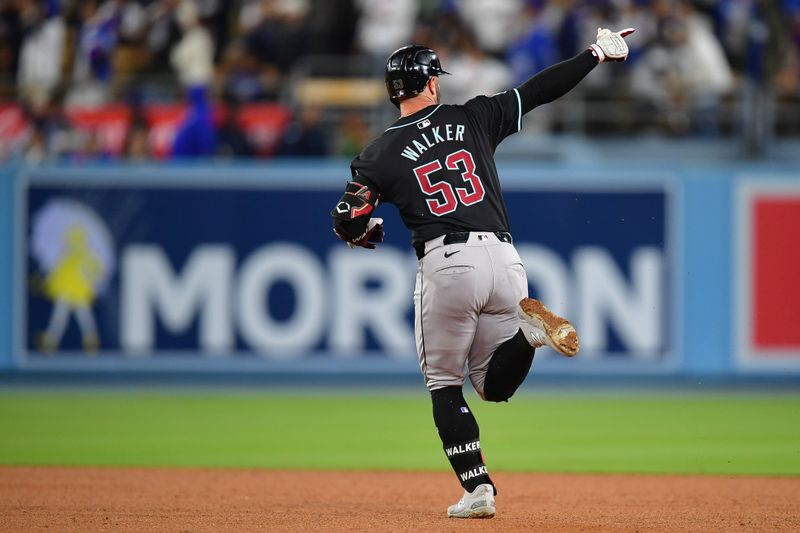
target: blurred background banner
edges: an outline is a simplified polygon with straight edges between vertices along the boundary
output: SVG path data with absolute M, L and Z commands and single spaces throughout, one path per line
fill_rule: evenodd
M 367 359 L 377 369 L 382 361 L 407 362 L 407 369 L 415 370 L 412 294 L 417 261 L 411 250 L 408 233 L 392 209 L 381 209 L 388 231 L 387 242 L 375 251 L 349 250 L 331 233 L 330 209 L 340 194 L 335 181 L 321 183 L 314 168 L 289 167 L 257 181 L 256 172 L 234 168 L 194 169 L 167 166 L 140 171 L 115 166 L 75 173 L 72 169 L 33 170 L 20 179 L 19 257 L 23 257 L 19 285 L 22 366 L 100 368 L 112 361 L 119 368 L 144 368 L 168 364 L 200 368 L 208 361 L 247 362 L 249 367 L 279 363 L 342 360 L 345 367 Z M 658 178 L 620 182 L 585 171 L 570 173 L 534 172 L 520 168 L 508 173 L 508 203 L 516 246 L 528 270 L 532 291 L 560 312 L 574 317 L 582 332 L 584 361 L 594 368 L 632 372 L 672 368 L 675 354 L 674 281 L 676 269 L 673 184 Z
M 739 363 L 743 368 L 782 370 L 800 370 L 800 304 L 800 205 L 800 183 L 770 180 L 768 176 L 751 177 L 740 184 L 737 197 L 738 236 L 737 265 L 738 308 L 737 337 Z
M 496 154 L 516 242 L 531 281 L 530 292 L 576 322 L 582 337 L 582 356 L 574 361 L 537 354 L 536 372 L 564 375 L 716 377 L 800 375 L 800 225 L 800 2 L 740 0 L 491 0 L 0 0 L 0 372 L 95 371 L 318 373 L 418 375 L 411 323 L 415 260 L 406 231 L 392 208 L 379 209 L 389 231 L 386 244 L 374 252 L 347 249 L 331 233 L 329 212 L 349 176 L 348 162 L 398 117 L 383 87 L 384 61 L 392 51 L 411 42 L 434 47 L 450 75 L 441 78 L 442 103 L 455 104 L 513 87 L 549 66 L 584 51 L 600 27 L 635 27 L 627 62 L 598 66 L 569 94 L 527 115 L 522 130 L 502 143 Z
M 107 165 L 6 168 L 0 190 L 4 268 L 0 314 L 9 332 L 0 352 L 2 367 L 29 370 L 253 371 L 257 372 L 417 374 L 412 325 L 412 294 L 416 263 L 407 232 L 391 206 L 379 209 L 388 231 L 386 243 L 374 251 L 349 249 L 331 233 L 330 209 L 341 194 L 347 162 L 289 160 L 266 167 L 227 163 L 135 166 Z M 768 163 L 702 166 L 613 163 L 553 165 L 507 162 L 500 165 L 516 245 L 526 266 L 531 292 L 574 319 L 582 335 L 582 357 L 571 361 L 542 352 L 536 359 L 537 372 L 588 375 L 789 375 L 800 371 L 800 344 L 797 337 L 799 276 L 796 240 L 800 196 L 795 168 Z

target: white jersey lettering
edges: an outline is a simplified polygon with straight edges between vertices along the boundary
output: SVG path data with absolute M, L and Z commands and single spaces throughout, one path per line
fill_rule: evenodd
M 406 146 L 403 150 L 401 154 L 402 156 L 407 158 L 413 161 L 417 161 L 420 155 L 408 146 Z
M 417 139 L 412 139 L 410 143 L 404 146 L 401 153 L 401 156 L 416 162 L 424 151 L 435 146 L 437 144 L 449 141 L 457 141 L 464 142 L 465 126 L 461 124 L 454 125 L 452 124 L 446 124 L 442 126 L 436 126 L 431 129 L 432 139 L 428 137 L 426 133 L 421 133 Z M 444 134 L 441 133 L 444 128 Z

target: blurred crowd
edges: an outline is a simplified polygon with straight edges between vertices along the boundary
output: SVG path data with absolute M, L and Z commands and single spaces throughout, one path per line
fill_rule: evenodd
M 440 80 L 446 101 L 458 104 L 477 94 L 494 94 L 521 82 L 547 66 L 578 53 L 593 41 L 597 27 L 635 27 L 628 63 L 595 70 L 572 98 L 580 98 L 586 107 L 616 115 L 614 101 L 629 110 L 630 124 L 614 125 L 606 130 L 639 131 L 650 128 L 676 135 L 724 135 L 719 109 L 730 98 L 750 92 L 795 102 L 799 91 L 800 0 L 230 0 L 0 0 L 0 113 L 16 113 L 21 126 L 5 130 L 0 119 L 0 157 L 18 155 L 32 161 L 68 157 L 162 157 L 280 155 L 303 156 L 352 155 L 382 126 L 371 108 L 384 105 L 383 120 L 392 109 L 388 103 L 343 104 L 336 114 L 323 103 L 309 103 L 297 98 L 297 81 L 320 72 L 328 76 L 349 76 L 355 65 L 368 65 L 358 72 L 380 84 L 384 59 L 397 47 L 413 42 L 430 45 L 440 52 L 445 69 L 454 74 Z M 99 134 L 100 125 L 74 118 L 92 109 L 116 109 L 122 104 L 124 125 L 115 144 Z M 533 127 L 553 131 L 564 127 L 563 114 L 543 111 Z M 158 105 L 181 104 L 171 129 L 158 128 Z M 255 105 L 272 121 L 268 136 L 257 125 Z

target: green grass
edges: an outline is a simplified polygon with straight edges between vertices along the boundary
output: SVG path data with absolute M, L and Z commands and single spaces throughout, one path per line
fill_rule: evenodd
M 427 395 L 338 395 L 187 393 L 6 393 L 0 394 L 0 464 L 222 466 L 321 469 L 448 469 L 431 417 Z M 767 396 L 763 395 L 573 396 L 520 395 L 507 404 L 487 404 L 471 398 L 471 405 L 481 424 L 483 448 L 492 471 L 630 472 L 800 475 L 800 395 Z

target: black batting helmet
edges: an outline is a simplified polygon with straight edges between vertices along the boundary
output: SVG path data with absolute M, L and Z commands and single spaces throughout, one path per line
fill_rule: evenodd
M 397 50 L 388 58 L 385 70 L 385 82 L 390 99 L 395 106 L 399 107 L 399 98 L 415 95 L 423 91 L 428 81 L 432 77 L 450 73 L 443 70 L 437 54 L 430 48 L 417 45 L 409 45 Z

